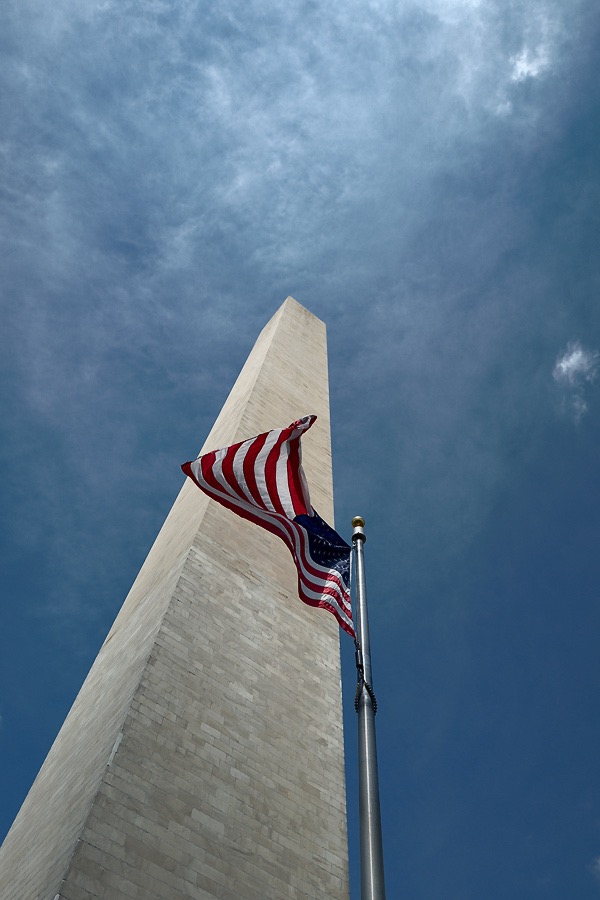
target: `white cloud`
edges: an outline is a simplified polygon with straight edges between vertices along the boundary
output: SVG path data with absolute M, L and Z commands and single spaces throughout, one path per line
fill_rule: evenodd
M 559 21 L 550 14 L 549 9 L 542 6 L 532 9 L 532 16 L 523 34 L 523 44 L 521 50 L 510 58 L 511 67 L 510 80 L 517 83 L 530 79 L 537 78 L 548 71 L 552 66 L 561 34 L 561 26 Z
M 580 343 L 575 341 L 568 344 L 566 350 L 557 360 L 553 372 L 554 379 L 560 383 L 577 386 L 585 382 L 593 382 L 597 376 L 600 363 L 600 355 L 598 351 L 584 349 Z
M 512 67 L 511 76 L 511 81 L 519 82 L 529 78 L 533 78 L 537 77 L 545 71 L 549 67 L 550 63 L 549 49 L 546 45 L 541 45 L 534 49 L 526 47 L 517 55 L 511 58 Z
M 579 422 L 588 410 L 588 405 L 585 395 L 586 387 L 596 379 L 600 365 L 600 353 L 596 350 L 587 350 L 578 341 L 569 342 L 565 351 L 558 357 L 553 370 L 554 379 L 563 391 L 563 407 L 573 413 L 575 421 Z

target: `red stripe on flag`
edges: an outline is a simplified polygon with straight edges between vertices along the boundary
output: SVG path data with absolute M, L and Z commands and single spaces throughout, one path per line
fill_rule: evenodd
M 213 467 L 216 456 L 216 453 L 212 452 L 199 459 L 203 478 L 207 485 L 211 487 L 221 489 L 214 478 L 213 471 Z
M 236 478 L 234 473 L 233 466 L 235 456 L 241 445 L 241 444 L 228 448 L 228 449 L 222 462 L 222 467 L 223 475 L 229 487 L 233 491 L 243 500 L 247 500 L 247 498 Z
M 290 442 L 287 468 L 288 470 L 288 479 L 293 506 L 296 515 L 313 513 L 311 508 L 307 509 L 305 501 L 302 480 L 300 477 L 301 455 L 299 439 Z
M 258 436 L 251 444 L 243 462 L 243 469 L 245 484 L 255 503 L 262 509 L 266 508 L 257 486 L 255 467 L 256 459 L 268 436 L 267 432 Z

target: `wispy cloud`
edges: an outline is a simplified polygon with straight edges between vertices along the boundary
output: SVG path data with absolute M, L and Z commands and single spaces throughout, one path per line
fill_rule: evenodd
M 436 497 L 449 496 L 448 509 L 465 508 L 463 496 L 484 497 L 502 469 L 494 453 L 493 422 L 483 437 L 467 421 L 483 380 L 496 359 L 498 327 L 509 329 L 526 304 L 507 308 L 506 297 L 488 288 L 496 263 L 528 239 L 514 190 L 520 162 L 540 147 L 535 113 L 555 119 L 562 109 L 555 95 L 548 103 L 541 74 L 559 73 L 566 13 L 555 0 L 534 0 L 526 7 L 508 7 L 493 0 L 426 0 L 418 4 L 380 0 L 336 6 L 293 0 L 284 8 L 270 2 L 208 6 L 189 0 L 145 3 L 9 2 L 7 31 L 13 50 L 0 58 L 0 74 L 9 94 L 0 160 L 10 187 L 0 199 L 6 245 L 0 263 L 7 300 L 4 352 L 12 403 L 30 418 L 32 432 L 61 433 L 61 450 L 85 493 L 68 499 L 68 509 L 94 507 L 107 516 L 100 479 L 122 490 L 137 453 L 152 443 L 158 408 L 165 432 L 181 432 L 180 399 L 194 397 L 196 417 L 212 396 L 224 396 L 248 347 L 244 335 L 254 334 L 288 292 L 332 322 L 332 361 L 360 333 L 360 355 L 368 358 L 392 415 L 415 415 L 413 445 L 430 448 L 425 483 L 442 482 L 431 494 L 429 521 L 441 521 Z M 30 475 L 33 502 L 55 510 L 57 501 L 42 476 Z M 32 439 L 14 425 L 4 451 L 10 459 Z M 464 436 L 473 453 L 452 454 L 456 428 Z M 585 0 L 575 0 L 568 16 L 572 34 Z M 420 483 L 413 475 L 415 507 L 424 508 Z M 491 321 L 495 340 L 491 346 L 474 329 L 485 334 Z M 69 541 L 53 549 L 66 560 Z M 398 386 L 415 384 L 413 400 Z
M 554 379 L 562 390 L 564 407 L 572 412 L 576 422 L 579 422 L 588 410 L 588 403 L 585 395 L 586 389 L 597 377 L 600 365 L 600 355 L 598 351 L 585 349 L 578 341 L 569 342 L 565 351 L 558 357 L 553 370 Z

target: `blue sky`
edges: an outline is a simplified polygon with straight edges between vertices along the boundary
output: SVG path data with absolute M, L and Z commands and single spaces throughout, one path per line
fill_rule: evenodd
M 181 483 L 179 464 L 198 450 L 259 330 L 289 293 L 328 323 L 337 526 L 349 537 L 351 516 L 364 514 L 378 719 L 388 898 L 419 900 L 592 900 L 600 895 L 599 556 L 600 318 L 600 86 L 597 61 L 600 12 L 595 2 L 463 0 L 308 2 L 259 2 L 8 0 L 0 13 L 2 314 L 0 369 L 2 488 L 2 561 L 0 833 L 7 831 Z M 343 649 L 353 899 L 358 897 L 352 644 Z

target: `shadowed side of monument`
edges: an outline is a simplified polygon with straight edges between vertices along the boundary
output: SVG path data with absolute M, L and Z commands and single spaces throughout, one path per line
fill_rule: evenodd
M 159 534 L 0 852 L 0 897 L 12 900 L 89 900 L 93 898 L 255 898 L 348 898 L 346 825 L 338 627 L 331 614 L 304 606 L 296 596 L 296 574 L 289 553 L 278 539 L 227 511 L 186 483 Z M 204 451 L 224 446 L 314 412 L 319 418 L 303 445 L 303 460 L 314 505 L 328 521 L 333 522 L 326 341 L 324 324 L 289 297 L 264 329 L 204 445 Z

